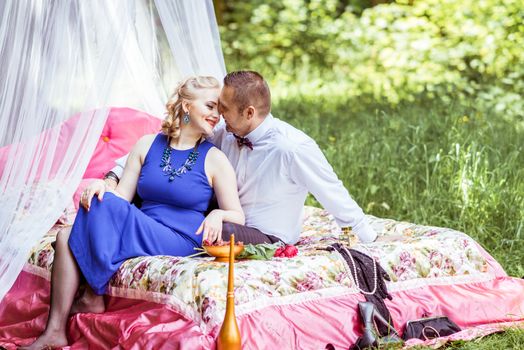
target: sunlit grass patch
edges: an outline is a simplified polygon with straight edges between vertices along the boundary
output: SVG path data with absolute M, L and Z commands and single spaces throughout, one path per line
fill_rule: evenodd
M 496 116 L 464 105 L 443 103 L 436 100 L 422 100 L 393 107 L 377 104 L 367 104 L 357 100 L 312 94 L 279 99 L 273 110 L 274 114 L 303 130 L 317 141 L 337 173 L 352 195 L 368 214 L 430 225 L 450 227 L 467 233 L 480 242 L 503 266 L 510 275 L 524 277 L 524 141 L 524 134 L 507 121 Z M 307 203 L 318 205 L 311 197 Z

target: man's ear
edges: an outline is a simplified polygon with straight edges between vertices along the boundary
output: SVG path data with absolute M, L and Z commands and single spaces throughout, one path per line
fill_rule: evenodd
M 255 107 L 251 106 L 248 106 L 244 111 L 244 113 L 247 119 L 248 120 L 252 119 L 255 115 L 256 111 Z

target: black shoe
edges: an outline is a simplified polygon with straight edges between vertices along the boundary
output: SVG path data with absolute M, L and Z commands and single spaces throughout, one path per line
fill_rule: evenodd
M 385 345 L 401 343 L 403 342 L 397 332 L 389 322 L 378 312 L 373 303 L 369 302 L 359 302 L 358 305 L 360 314 L 364 328 L 363 335 L 358 338 L 352 349 L 361 349 L 376 348 Z M 387 334 L 383 335 L 380 334 L 377 328 L 377 324 L 381 324 L 387 328 Z

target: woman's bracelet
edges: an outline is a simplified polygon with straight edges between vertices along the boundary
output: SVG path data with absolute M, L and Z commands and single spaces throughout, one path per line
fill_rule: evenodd
M 118 185 L 120 179 L 119 178 L 113 171 L 108 171 L 110 172 L 106 173 L 103 179 L 105 180 L 107 179 L 111 179 L 115 181 Z

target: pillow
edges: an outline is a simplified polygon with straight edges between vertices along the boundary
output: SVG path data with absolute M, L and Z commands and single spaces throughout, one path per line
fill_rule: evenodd
M 117 108 L 115 107 L 110 109 L 108 117 L 99 139 L 98 143 L 85 172 L 82 178 L 103 178 L 104 175 L 115 166 L 115 160 L 129 153 L 139 138 L 146 134 L 156 133 L 160 131 L 161 120 L 146 113 L 128 108 Z
M 80 196 L 82 192 L 93 180 L 103 178 L 104 175 L 115 166 L 115 161 L 130 152 L 135 143 L 144 135 L 159 132 L 162 120 L 158 118 L 143 112 L 129 108 L 113 107 L 110 110 L 105 124 L 96 147 L 85 172 L 82 180 L 73 197 L 73 202 L 74 206 L 78 211 Z M 67 208 L 63 215 L 66 221 L 71 218 L 71 213 L 67 214 Z

